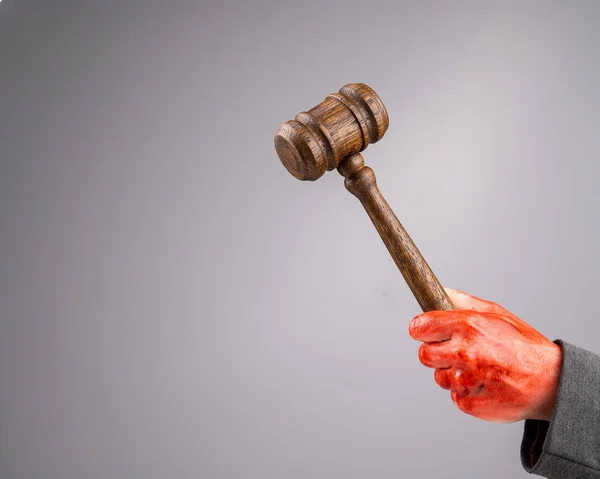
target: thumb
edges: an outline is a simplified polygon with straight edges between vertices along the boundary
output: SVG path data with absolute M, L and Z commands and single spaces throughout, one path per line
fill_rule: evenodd
M 445 290 L 454 306 L 459 310 L 472 310 L 485 313 L 493 313 L 505 315 L 508 314 L 512 316 L 513 315 L 496 303 L 473 296 L 458 290 L 444 287 Z
M 531 337 L 538 337 L 546 339 L 544 336 L 527 323 L 496 303 L 475 297 L 461 291 L 449 288 L 444 288 L 446 291 L 451 301 L 458 310 L 471 310 L 483 313 L 491 313 L 501 317 L 506 322 L 510 324 L 523 334 L 527 334 Z

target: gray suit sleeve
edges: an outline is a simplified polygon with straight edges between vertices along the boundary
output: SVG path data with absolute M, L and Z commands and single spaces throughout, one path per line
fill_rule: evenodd
M 586 350 L 576 347 L 558 339 L 556 343 L 561 347 L 563 354 L 562 367 L 554 414 L 550 422 L 538 420 L 526 420 L 521 448 L 521 460 L 525 471 L 551 479 L 600 479 L 600 357 Z

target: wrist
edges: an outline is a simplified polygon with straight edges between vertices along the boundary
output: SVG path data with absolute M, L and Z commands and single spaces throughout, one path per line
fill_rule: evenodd
M 553 416 L 559 384 L 562 364 L 562 351 L 559 345 L 549 342 L 541 356 L 539 376 L 537 381 L 539 385 L 541 394 L 536 407 L 530 419 L 536 419 L 550 421 Z

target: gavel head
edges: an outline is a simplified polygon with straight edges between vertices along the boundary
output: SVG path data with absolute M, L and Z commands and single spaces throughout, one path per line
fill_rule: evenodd
M 364 84 L 355 83 L 345 85 L 336 93 L 328 95 L 326 99 L 310 110 L 297 114 L 294 120 L 287 121 L 280 126 L 275 135 L 274 142 L 277 153 L 283 164 L 296 179 L 314 181 L 322 176 L 326 170 L 334 170 L 343 158 L 362 151 L 370 144 L 380 140 L 388 129 L 389 119 L 387 111 L 381 99 L 371 88 Z

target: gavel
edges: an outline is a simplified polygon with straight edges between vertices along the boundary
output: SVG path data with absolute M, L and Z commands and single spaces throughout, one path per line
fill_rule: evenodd
M 326 171 L 336 169 L 345 179 L 345 187 L 361 202 L 398 268 L 423 311 L 456 309 L 435 275 L 379 190 L 373 170 L 365 165 L 361 153 L 370 144 L 379 141 L 384 135 L 390 122 L 385 105 L 375 91 L 365 84 L 351 83 L 341 88 L 338 93 L 332 93 L 316 106 L 295 116 L 294 120 L 284 122 L 278 129 L 274 138 L 275 149 L 282 163 L 296 179 L 308 181 L 318 180 Z

